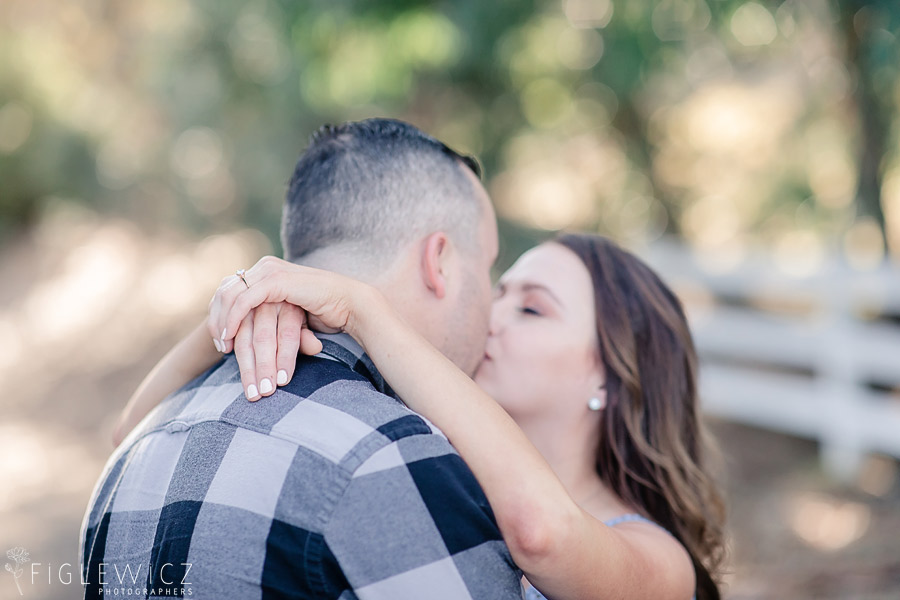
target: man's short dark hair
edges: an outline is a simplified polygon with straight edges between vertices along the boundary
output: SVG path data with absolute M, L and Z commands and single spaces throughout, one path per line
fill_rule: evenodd
M 316 251 L 339 246 L 342 253 L 384 265 L 394 257 L 403 244 L 434 231 L 444 231 L 457 236 L 457 243 L 474 245 L 482 209 L 476 187 L 466 169 L 480 177 L 480 170 L 474 159 L 462 155 L 408 123 L 396 120 L 379 118 L 320 128 L 312 137 L 309 146 L 298 161 L 289 185 L 283 210 L 281 235 L 285 259 L 298 262 Z

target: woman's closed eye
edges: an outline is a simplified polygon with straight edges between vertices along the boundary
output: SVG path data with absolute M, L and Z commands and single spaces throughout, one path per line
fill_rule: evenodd
M 521 313 L 533 316 L 540 316 L 543 314 L 539 310 L 533 307 L 529 306 L 523 306 L 518 308 Z

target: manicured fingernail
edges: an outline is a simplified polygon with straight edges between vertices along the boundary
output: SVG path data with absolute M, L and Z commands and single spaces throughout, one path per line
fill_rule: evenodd
M 248 398 L 253 398 L 259 395 L 258 392 L 256 385 L 252 384 L 250 385 L 249 385 L 246 391 L 246 394 Z
M 223 352 L 222 344 L 218 340 L 214 338 L 213 341 L 215 347 L 218 352 Z
M 223 331 L 221 335 L 220 339 L 224 344 L 224 340 L 226 335 L 226 329 L 223 329 Z
M 261 394 L 266 394 L 272 391 L 273 387 L 271 382 L 268 378 L 264 378 L 260 383 L 259 389 Z
M 278 370 L 276 377 L 276 381 L 278 385 L 282 385 L 286 384 L 288 380 L 286 370 Z

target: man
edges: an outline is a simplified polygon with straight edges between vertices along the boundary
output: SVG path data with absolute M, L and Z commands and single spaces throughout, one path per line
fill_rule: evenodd
M 83 526 L 83 567 L 87 598 L 111 594 L 118 587 L 139 595 L 184 595 L 215 598 L 521 598 L 520 573 L 513 565 L 486 500 L 476 480 L 442 434 L 396 399 L 361 348 L 346 335 L 322 336 L 323 354 L 298 358 L 292 381 L 258 403 L 245 402 L 236 361 L 232 355 L 163 403 L 116 452 L 98 484 Z M 465 371 L 472 373 L 483 355 L 490 299 L 489 269 L 498 252 L 495 216 L 473 163 L 405 122 L 374 119 L 320 130 L 298 162 L 286 197 L 281 230 L 286 259 L 351 275 L 375 285 L 413 326 Z

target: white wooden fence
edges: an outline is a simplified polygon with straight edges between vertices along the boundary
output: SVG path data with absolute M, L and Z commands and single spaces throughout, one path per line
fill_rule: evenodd
M 832 260 L 810 277 L 792 277 L 779 270 L 774 262 L 759 257 L 743 261 L 728 272 L 704 267 L 704 261 L 676 242 L 662 241 L 639 253 L 671 284 L 685 302 L 701 361 L 701 394 L 705 411 L 710 415 L 818 440 L 825 469 L 834 476 L 846 480 L 854 476 L 865 453 L 876 452 L 900 458 L 900 267 L 887 265 L 864 274 Z

